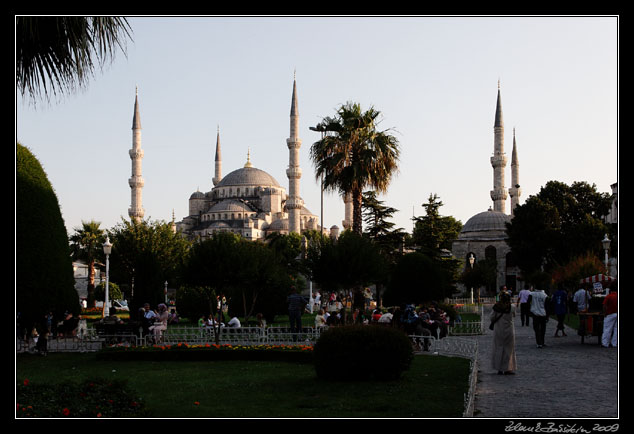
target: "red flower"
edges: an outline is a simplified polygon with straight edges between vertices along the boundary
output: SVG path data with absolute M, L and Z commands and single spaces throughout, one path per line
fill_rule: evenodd
M 24 385 L 27 386 L 28 386 L 29 382 L 28 378 L 27 380 L 26 378 L 23 382 Z
M 69 416 L 70 412 L 71 411 L 67 408 L 64 408 L 62 411 L 63 415 L 65 416 Z

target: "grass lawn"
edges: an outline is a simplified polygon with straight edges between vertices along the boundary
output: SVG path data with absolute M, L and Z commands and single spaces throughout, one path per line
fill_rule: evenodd
M 467 359 L 438 356 L 416 356 L 409 371 L 405 372 L 400 380 L 387 382 L 325 382 L 317 379 L 312 364 L 298 364 L 283 362 L 242 361 L 220 362 L 109 362 L 96 360 L 95 354 L 78 354 L 52 353 L 45 357 L 26 354 L 16 355 L 16 377 L 18 382 L 28 379 L 30 383 L 53 383 L 97 378 L 112 379 L 126 379 L 129 386 L 139 394 L 151 412 L 151 417 L 163 418 L 353 418 L 458 418 L 462 416 L 464 395 L 467 391 L 470 363 Z

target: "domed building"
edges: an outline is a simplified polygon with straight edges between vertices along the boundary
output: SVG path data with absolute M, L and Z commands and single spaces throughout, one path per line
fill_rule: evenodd
M 298 137 L 298 118 L 296 86 L 294 81 L 291 108 L 291 136 L 287 141 L 290 155 L 287 173 L 289 180 L 289 191 L 296 195 L 291 195 L 277 181 L 273 176 L 263 170 L 253 167 L 249 151 L 244 167 L 235 170 L 223 177 L 222 172 L 222 163 L 219 130 L 217 134 L 215 162 L 215 175 L 212 179 L 214 186 L 209 192 L 203 193 L 197 190 L 189 197 L 189 215 L 176 224 L 176 230 L 191 238 L 209 238 L 214 232 L 223 231 L 236 233 L 247 239 L 254 240 L 263 239 L 272 232 L 287 234 L 293 232 L 299 233 L 308 229 L 319 229 L 317 216 L 309 212 L 299 194 L 299 180 L 301 176 L 298 153 L 301 142 Z
M 515 131 L 513 131 L 513 146 L 511 166 L 511 181 L 512 187 L 508 189 L 508 193 L 511 197 L 511 214 L 505 213 L 507 193 L 504 183 L 504 169 L 507 162 L 507 158 L 504 152 L 504 130 L 499 83 L 494 128 L 494 153 L 490 160 L 494 170 L 494 187 L 490 194 L 493 201 L 493 208 L 475 215 L 466 222 L 452 248 L 452 256 L 464 261 L 465 268 L 471 267 L 470 259 L 475 263 L 483 259 L 496 261 L 496 287 L 488 294 L 484 293 L 480 295 L 494 295 L 502 285 L 506 285 L 508 289 L 516 292 L 520 289 L 519 270 L 514 261 L 510 248 L 507 243 L 506 223 L 511 222 L 513 210 L 518 203 L 521 192 L 519 184 L 519 166 L 515 136 Z M 459 283 L 459 290 L 465 290 L 464 286 Z

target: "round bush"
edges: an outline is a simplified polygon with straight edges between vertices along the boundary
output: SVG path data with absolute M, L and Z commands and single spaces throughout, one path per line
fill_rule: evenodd
M 326 380 L 360 381 L 367 380 L 394 380 L 399 378 L 403 372 L 409 369 L 413 356 L 412 346 L 406 334 L 398 329 L 386 326 L 374 325 L 354 325 L 352 326 L 332 327 L 322 334 L 314 347 L 313 355 L 317 377 Z

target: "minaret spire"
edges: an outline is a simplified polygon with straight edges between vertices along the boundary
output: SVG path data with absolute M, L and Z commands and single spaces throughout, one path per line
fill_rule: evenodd
M 515 207 L 519 204 L 519 200 L 521 192 L 519 181 L 519 161 L 517 155 L 517 147 L 515 133 L 515 127 L 513 130 L 513 144 L 511 166 L 511 188 L 509 188 L 509 194 L 511 198 L 511 215 L 513 215 Z
M 299 150 L 301 146 L 301 141 L 298 136 L 299 126 L 299 114 L 297 100 L 296 80 L 294 71 L 294 76 L 292 97 L 290 115 L 290 137 L 286 140 L 289 151 L 289 165 L 286 172 L 289 180 L 289 191 L 286 203 L 286 208 L 288 212 L 289 224 L 289 232 L 301 233 L 301 225 L 300 216 L 303 205 L 303 201 L 300 196 L 300 180 L 302 173 L 299 163 Z
M 507 196 L 507 192 L 505 188 L 505 181 L 504 170 L 507 163 L 507 159 L 504 150 L 504 128 L 502 110 L 500 87 L 500 83 L 498 79 L 498 88 L 494 127 L 494 153 L 490 160 L 494 170 L 493 189 L 490 193 L 494 204 L 493 211 L 505 212 L 505 203 Z
M 144 210 L 142 206 L 142 189 L 144 186 L 144 180 L 142 177 L 142 161 L 144 153 L 141 147 L 141 127 L 140 114 L 138 100 L 138 86 L 135 91 L 135 99 L 133 121 L 132 125 L 133 141 L 132 149 L 128 151 L 132 162 L 132 171 L 129 183 L 131 190 L 131 205 L 128 211 L 130 218 L 138 222 L 144 217 Z
M 217 128 L 217 138 L 215 154 L 215 175 L 212 179 L 214 186 L 218 185 L 222 178 L 222 163 L 220 143 L 219 132 L 219 125 Z

